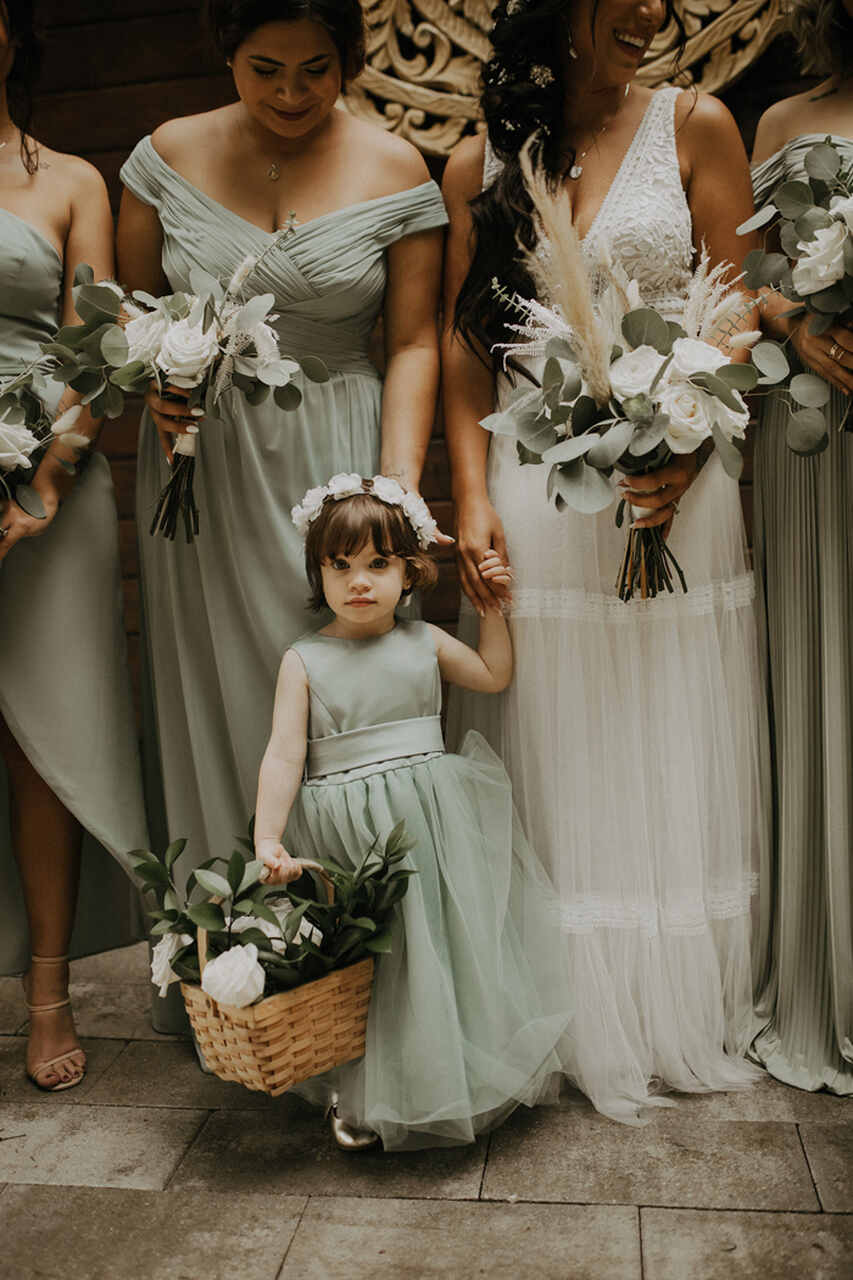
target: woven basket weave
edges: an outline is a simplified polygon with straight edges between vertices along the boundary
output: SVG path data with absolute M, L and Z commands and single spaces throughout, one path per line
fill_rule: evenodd
M 237 1081 L 250 1089 L 278 1096 L 297 1083 L 364 1055 L 368 1009 L 375 961 L 370 956 L 354 964 L 244 1008 L 221 1005 L 196 985 L 180 984 L 185 1005 L 199 1047 L 210 1070 L 224 1080 Z M 199 970 L 204 971 L 207 947 L 206 931 L 198 929 Z

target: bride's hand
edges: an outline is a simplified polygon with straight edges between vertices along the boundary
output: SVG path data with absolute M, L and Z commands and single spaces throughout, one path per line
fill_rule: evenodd
M 803 363 L 847 396 L 853 391 L 853 331 L 843 326 L 838 326 L 820 335 L 813 335 L 808 332 L 809 315 L 792 324 L 790 334 L 792 344 Z
M 155 382 L 151 382 L 145 396 L 145 401 L 157 430 L 161 445 L 170 465 L 173 461 L 173 444 L 172 437 L 197 427 L 203 414 L 203 410 L 197 409 L 188 410 L 187 403 L 189 392 L 185 389 L 168 385 L 163 389 L 171 396 L 180 399 L 166 399 L 159 392 Z
M 508 586 L 500 582 L 489 583 L 481 576 L 479 567 L 490 549 L 494 550 L 505 565 L 508 559 L 505 537 L 501 520 L 487 496 L 459 503 L 457 510 L 457 552 L 460 581 L 463 590 L 481 617 L 508 596 Z
M 678 508 L 678 502 L 690 486 L 698 473 L 698 460 L 695 453 L 679 455 L 659 470 L 640 475 L 627 476 L 619 482 L 619 487 L 627 500 L 633 506 L 649 509 L 649 516 L 633 521 L 633 528 L 648 528 L 664 525 L 664 536 L 668 535 L 672 520 Z

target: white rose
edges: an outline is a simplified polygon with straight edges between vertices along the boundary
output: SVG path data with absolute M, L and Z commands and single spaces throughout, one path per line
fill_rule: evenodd
M 720 367 L 728 362 L 728 358 L 716 346 L 698 339 L 684 337 L 678 339 L 673 343 L 672 354 L 672 361 L 665 376 L 668 382 L 687 378 L 699 372 L 715 373 Z
M 644 344 L 616 359 L 610 366 L 609 375 L 612 390 L 620 401 L 642 394 L 647 394 L 664 358 L 657 350 L 649 345 Z
M 853 232 L 853 196 L 844 197 L 840 196 L 834 196 L 830 201 L 830 211 L 833 217 L 843 222 L 846 226 L 848 232 Z
M 398 482 L 382 475 L 377 475 L 372 478 L 372 484 L 371 488 L 373 495 L 382 501 L 390 505 L 402 505 L 405 497 L 405 492 Z
M 333 476 L 326 485 L 326 490 L 336 500 L 364 492 L 362 477 L 354 473 L 340 473 Z
M 234 1007 L 244 1007 L 254 1002 L 262 995 L 265 984 L 265 972 L 257 958 L 257 947 L 251 943 L 236 946 L 214 958 L 205 966 L 201 983 L 202 989 L 219 1003 Z
M 258 929 L 265 934 L 271 943 L 271 949 L 280 954 L 284 952 L 285 948 L 281 925 L 276 926 L 265 920 L 252 916 L 244 916 L 234 920 L 231 926 L 231 933 L 241 933 L 249 929 Z
M 29 468 L 31 464 L 28 455 L 39 446 L 39 440 L 26 426 L 13 424 L 0 419 L 0 470 L 9 471 L 19 468 Z
M 201 382 L 219 350 L 216 327 L 213 323 L 207 331 L 203 331 L 200 323 L 191 316 L 172 322 L 166 328 L 156 363 L 176 386 L 186 388 L 196 386 Z
M 837 221 L 830 227 L 817 230 L 812 240 L 800 243 L 798 247 L 801 257 L 793 269 L 792 274 L 794 288 L 799 295 L 804 297 L 830 287 L 844 276 L 843 248 L 848 234 L 845 222 Z
M 171 963 L 178 951 L 192 942 L 191 936 L 183 934 L 166 933 L 157 943 L 153 949 L 151 964 L 152 983 L 159 988 L 159 996 L 162 998 L 166 996 L 169 985 L 176 981 L 180 981 L 179 976 L 171 969 Z
M 712 403 L 713 397 L 687 383 L 665 384 L 660 393 L 660 410 L 670 418 L 665 439 L 673 453 L 692 453 L 711 433 L 711 425 L 714 418 Z
M 309 526 L 320 510 L 327 495 L 326 486 L 317 486 L 307 491 L 301 503 L 294 506 L 291 510 L 291 518 L 299 534 L 303 539 L 306 537 Z
M 128 344 L 128 362 L 140 361 L 146 365 L 154 363 L 158 355 L 169 324 L 165 315 L 158 310 L 147 313 L 143 313 L 128 321 L 124 328 L 124 334 Z
M 406 492 L 401 503 L 402 508 L 408 519 L 418 536 L 420 546 L 425 549 L 436 540 L 438 525 L 432 516 L 424 499 L 418 495 L 410 492 Z
M 323 937 L 322 931 L 312 924 L 303 915 L 297 930 L 296 938 L 308 939 L 318 946 L 322 945 Z M 290 902 L 283 902 L 272 904 L 271 908 L 280 921 L 281 931 L 283 932 L 288 917 L 295 908 Z

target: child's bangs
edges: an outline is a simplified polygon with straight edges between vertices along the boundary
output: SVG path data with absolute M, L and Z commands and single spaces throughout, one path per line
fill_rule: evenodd
M 400 509 L 391 507 L 366 493 L 337 502 L 330 503 L 322 527 L 318 550 L 321 564 L 340 556 L 352 556 L 358 554 L 371 540 L 377 553 L 385 557 L 398 556 L 404 557 L 411 552 L 407 544 L 410 540 L 406 535 L 408 526 Z

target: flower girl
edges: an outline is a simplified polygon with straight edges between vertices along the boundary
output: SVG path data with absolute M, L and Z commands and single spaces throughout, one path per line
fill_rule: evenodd
M 437 529 L 423 500 L 386 477 L 338 476 L 307 494 L 292 516 L 306 539 L 306 564 L 314 608 L 331 608 L 332 623 L 297 640 L 284 654 L 278 680 L 271 737 L 261 765 L 255 829 L 256 850 L 274 884 L 293 880 L 304 871 L 297 859 L 327 858 L 348 866 L 375 839 L 403 819 L 413 844 L 409 863 L 416 871 L 394 919 L 392 950 L 377 963 L 364 1058 L 299 1086 L 300 1094 L 330 1109 L 333 1133 L 340 1146 L 355 1150 L 381 1141 L 386 1151 L 465 1143 L 502 1121 L 517 1104 L 554 1100 L 559 1084 L 559 1046 L 569 1020 L 559 928 L 548 880 L 519 827 L 504 766 L 477 733 L 467 735 L 459 755 L 445 752 L 440 724 L 441 679 L 483 692 L 500 692 L 512 678 L 509 631 L 499 610 L 483 616 L 477 652 L 430 624 L 394 617 L 402 596 L 435 580 L 435 566 L 425 552 Z M 484 580 L 509 584 L 509 569 L 490 551 L 479 567 Z

